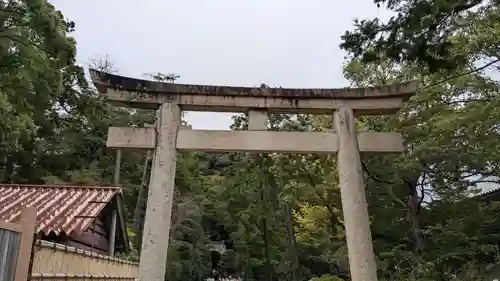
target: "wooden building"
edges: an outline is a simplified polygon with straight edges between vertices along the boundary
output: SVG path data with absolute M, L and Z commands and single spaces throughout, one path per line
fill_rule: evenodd
M 5 185 L 0 185 L 0 221 L 17 222 L 24 207 L 35 207 L 37 211 L 36 238 L 95 252 L 100 254 L 112 256 L 117 252 L 127 252 L 129 248 L 129 242 L 122 207 L 122 196 L 120 187 L 49 185 Z

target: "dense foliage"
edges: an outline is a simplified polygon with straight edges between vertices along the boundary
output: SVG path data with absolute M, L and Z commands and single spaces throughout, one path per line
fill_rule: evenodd
M 425 1 L 417 0 L 372 0 L 378 6 L 384 5 L 395 14 L 386 23 L 378 18 L 355 21 L 355 30 L 346 32 L 342 37 L 343 41 L 341 47 L 356 57 L 361 58 L 366 62 L 379 61 L 387 58 L 398 63 L 411 64 L 415 63 L 434 72 L 444 72 L 458 69 L 463 66 L 470 65 L 471 59 L 487 59 L 490 64 L 496 63 L 500 60 L 498 49 L 500 42 L 498 35 L 498 27 L 500 23 L 499 5 L 500 1 L 496 0 L 429 0 Z M 468 40 L 472 37 L 472 42 L 467 42 L 475 51 L 457 49 L 456 45 Z
M 377 1 L 398 13 L 389 23 L 367 21 L 360 23 L 355 31 L 346 33 L 344 47 L 352 56 L 344 67 L 346 78 L 355 86 L 379 85 L 412 79 L 422 80 L 421 89 L 405 106 L 397 116 L 360 119 L 359 126 L 363 130 L 398 131 L 405 135 L 407 152 L 401 155 L 369 157 L 363 159 L 376 255 L 381 280 L 472 280 L 493 273 L 499 260 L 500 224 L 496 205 L 473 199 L 476 184 L 489 181 L 496 183 L 500 172 L 500 144 L 499 140 L 500 96 L 495 61 L 499 59 L 500 17 L 496 1 Z M 349 280 L 348 264 L 335 158 L 315 155 L 207 153 L 181 153 L 178 162 L 171 242 L 167 280 L 201 280 L 210 275 L 213 261 L 225 272 L 252 280 Z M 110 125 L 131 126 L 153 121 L 153 113 L 116 108 L 104 102 L 87 82 L 82 68 L 75 64 L 75 42 L 70 36 L 75 24 L 67 20 L 45 0 L 21 0 L 17 1 L 0 1 L 0 134 L 2 143 L 0 157 L 0 182 L 33 183 L 112 184 L 115 159 L 115 152 L 105 148 L 106 131 Z M 120 184 L 124 187 L 126 209 L 131 233 L 139 238 L 134 240 L 135 252 L 140 248 L 140 226 L 144 207 L 139 197 L 147 186 L 148 163 L 146 153 L 123 151 Z M 292 115 L 276 114 L 269 117 L 269 130 L 324 131 L 332 127 L 331 116 Z M 228 250 L 218 259 L 211 248 L 210 241 L 222 241 Z M 234 116 L 233 130 L 245 129 L 247 122 L 245 116 Z M 179 76 L 158 74 L 153 79 L 172 82 Z M 105 61 L 94 61 L 95 66 L 112 72 L 112 65 Z M 479 61 L 488 65 L 479 70 L 474 67 Z

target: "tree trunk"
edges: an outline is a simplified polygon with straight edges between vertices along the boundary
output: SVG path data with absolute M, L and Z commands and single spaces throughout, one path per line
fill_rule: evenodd
M 414 251 L 419 254 L 424 251 L 424 240 L 421 231 L 420 217 L 421 199 L 417 192 L 418 184 L 418 179 L 408 182 L 409 192 L 408 203 L 409 217 L 409 221 L 411 225 L 411 230 L 412 236 L 414 243 Z
M 287 239 L 288 247 L 287 254 L 291 269 L 288 275 L 289 280 L 294 281 L 299 280 L 299 263 L 296 239 L 293 227 L 294 225 L 292 203 L 285 203 L 284 212 L 284 224 L 285 230 L 287 234 Z M 285 187 L 283 176 L 285 174 L 283 170 L 283 165 L 281 162 L 278 164 L 279 174 L 277 179 L 271 175 L 271 180 L 269 181 L 271 184 L 273 194 L 272 199 L 273 197 L 274 212 L 278 211 L 279 205 L 279 193 L 283 191 Z
M 296 239 L 293 227 L 293 216 L 291 204 L 287 203 L 285 206 L 285 228 L 287 233 L 288 247 L 288 253 L 289 261 L 291 265 L 290 280 L 293 281 L 297 281 L 300 279 L 300 275 L 299 270 L 300 272 L 297 247 L 296 243 Z
M 263 218 L 262 221 L 263 234 L 264 246 L 265 255 L 266 263 L 266 267 L 267 271 L 268 281 L 272 281 L 274 280 L 273 275 L 273 270 L 270 257 L 268 236 L 267 227 L 267 222 L 266 218 Z
M 151 153 L 148 152 L 144 162 L 143 173 L 141 183 L 139 190 L 137 199 L 134 211 L 133 226 L 133 230 L 136 235 L 136 240 L 135 238 L 134 244 L 140 249 L 142 238 L 142 231 L 144 223 L 144 212 L 146 207 L 147 199 L 147 191 L 149 182 Z
M 266 268 L 268 279 L 268 281 L 273 281 L 274 279 L 273 268 L 271 262 L 270 254 L 269 249 L 269 240 L 267 228 L 267 219 L 263 216 L 262 221 L 263 240 L 264 242 L 264 251 L 266 263 Z M 262 184 L 261 182 L 260 187 L 261 203 L 265 206 L 266 202 L 264 202 L 264 193 L 262 189 Z

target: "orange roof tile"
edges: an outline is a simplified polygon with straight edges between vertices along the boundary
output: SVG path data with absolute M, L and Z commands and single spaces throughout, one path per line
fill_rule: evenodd
M 78 186 L 56 185 L 30 185 L 0 184 L 0 220 L 10 222 L 18 222 L 23 207 L 35 207 L 37 210 L 37 233 L 43 232 L 46 236 L 52 233 L 58 235 L 64 232 L 67 236 L 73 233 L 80 233 L 87 229 L 88 227 L 115 195 L 122 191 L 119 187 Z

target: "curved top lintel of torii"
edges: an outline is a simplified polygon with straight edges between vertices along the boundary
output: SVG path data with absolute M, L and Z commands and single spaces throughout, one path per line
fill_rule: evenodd
M 362 99 L 369 98 L 373 99 L 396 98 L 407 99 L 417 91 L 419 82 L 416 80 L 395 84 L 370 87 L 356 88 L 334 88 L 330 89 L 322 88 L 306 88 L 298 89 L 286 88 L 250 87 L 203 85 L 178 84 L 152 81 L 128 77 L 102 72 L 94 69 L 90 69 L 92 81 L 100 93 L 107 93 L 107 89 L 112 89 L 127 92 L 140 92 L 154 94 L 168 94 L 187 95 L 241 97 L 272 98 L 305 99 Z

